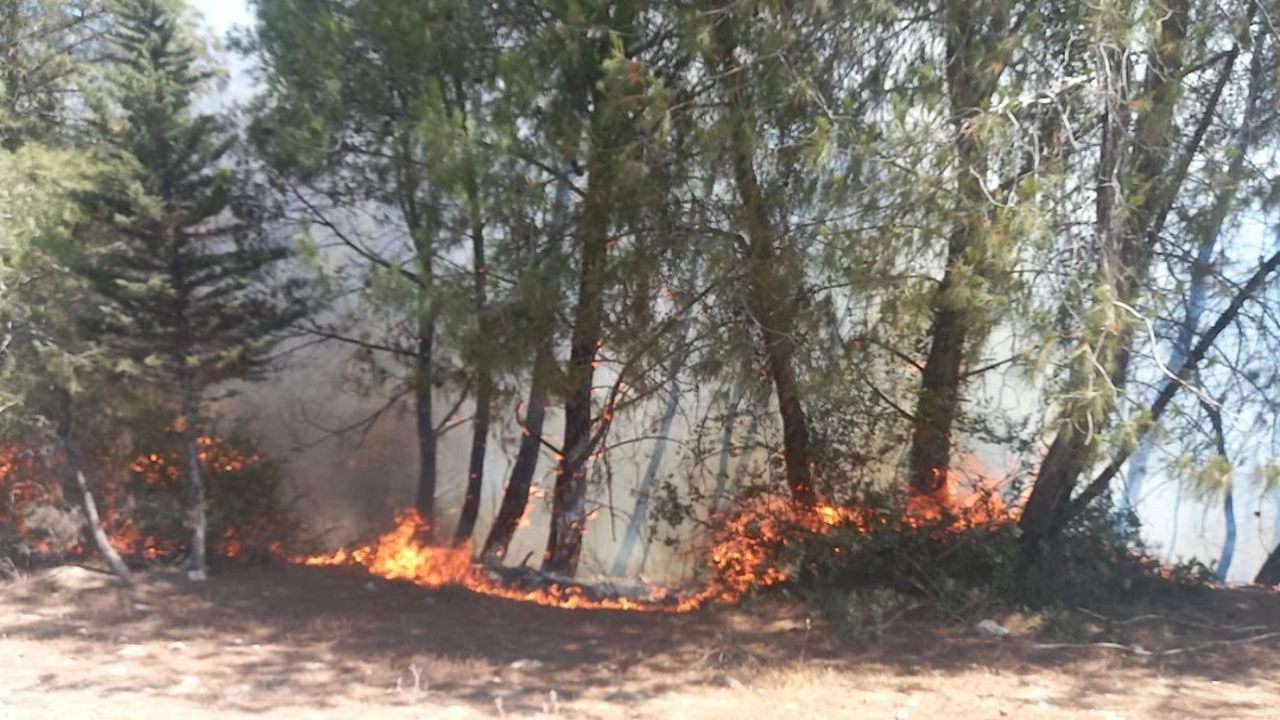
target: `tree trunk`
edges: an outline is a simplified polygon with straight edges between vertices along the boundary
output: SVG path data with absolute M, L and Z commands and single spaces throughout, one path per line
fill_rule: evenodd
M 778 402 L 783 432 L 783 448 L 786 479 L 793 500 L 802 505 L 816 505 L 817 496 L 813 482 L 809 451 L 810 438 L 794 366 L 795 346 L 795 311 L 793 294 L 797 291 L 798 275 L 790 269 L 793 258 L 779 256 L 774 246 L 779 239 L 754 166 L 755 126 L 746 78 L 747 71 L 736 58 L 730 22 L 719 25 L 722 44 L 722 65 L 732 129 L 730 145 L 732 172 L 741 205 L 742 220 L 748 240 L 746 308 L 760 328 L 764 352 Z
M 980 180 L 986 173 L 985 156 L 968 124 L 990 100 L 1003 66 L 999 56 L 1003 52 L 1008 23 L 1006 2 L 987 3 L 953 0 L 947 3 L 947 83 L 956 157 L 957 223 L 949 235 L 945 271 L 933 300 L 934 312 L 930 334 L 930 347 L 922 373 L 909 455 L 909 489 L 912 495 L 927 496 L 944 492 L 950 464 L 953 426 L 958 415 L 967 345 L 976 328 L 975 308 L 965 307 L 960 285 L 992 279 L 994 268 L 986 246 L 989 202 Z M 974 18 L 987 9 L 988 18 Z
M 425 524 L 425 541 L 432 542 L 435 532 L 435 497 L 437 489 L 437 443 L 433 406 L 433 393 L 435 384 L 434 349 L 435 336 L 434 273 L 435 234 L 438 223 L 433 222 L 435 210 L 433 200 L 429 197 L 423 203 L 418 196 L 424 184 L 418 173 L 418 140 L 413 132 L 402 132 L 397 136 L 393 161 L 396 173 L 396 189 L 400 211 L 413 248 L 417 267 L 417 279 L 415 356 L 413 362 L 413 389 L 416 438 L 419 460 L 415 507 Z
M 72 459 L 72 467 L 82 499 L 82 504 L 85 511 L 90 531 L 96 546 L 107 562 L 112 571 L 123 585 L 127 586 L 131 585 L 131 574 L 121 556 L 111 544 L 102 524 L 95 500 L 86 477 L 78 461 Z
M 916 496 L 932 496 L 945 492 L 952 447 L 952 429 L 958 412 L 960 399 L 960 371 L 964 356 L 967 328 L 961 311 L 939 307 L 935 312 L 928 356 L 924 365 L 913 423 L 909 460 L 909 493 Z M 938 290 L 939 297 L 952 291 L 950 277 L 943 280 Z
M 582 538 L 585 529 L 588 460 L 593 450 L 593 416 L 592 397 L 595 359 L 602 338 L 607 254 L 615 205 L 616 159 L 627 120 L 625 114 L 596 82 L 599 74 L 599 63 L 607 50 L 601 46 L 601 56 L 587 61 L 594 64 L 583 77 L 590 82 L 593 102 L 589 123 L 589 146 L 587 164 L 588 183 L 578 219 L 576 237 L 580 255 L 580 277 L 566 377 L 567 387 L 564 408 L 564 436 L 554 489 L 550 531 L 542 565 L 543 572 L 572 577 L 580 561 Z M 632 26 L 636 11 L 632 2 L 615 2 L 611 27 L 624 36 Z
M 540 455 L 546 411 L 550 398 L 550 387 L 558 370 L 554 352 L 556 321 L 555 308 L 538 308 L 541 313 L 536 333 L 538 337 L 519 447 L 499 510 L 484 544 L 481 557 L 484 562 L 497 565 L 503 562 L 515 533 L 527 509 L 531 487 Z M 568 207 L 571 201 L 571 185 L 568 179 L 572 172 L 572 163 L 567 160 L 559 167 L 562 176 L 557 185 L 548 235 L 548 240 L 540 266 L 554 274 L 561 243 L 567 228 Z M 553 287 L 558 295 L 559 285 L 554 282 Z
M 773 339 L 766 339 L 766 352 L 774 382 L 783 428 L 784 463 L 788 487 L 794 500 L 803 505 L 814 505 L 817 501 L 809 455 L 809 435 L 806 416 L 800 398 L 794 367 L 794 345 L 788 334 L 785 340 L 777 337 L 779 333 L 775 330 Z
M 57 433 L 57 438 L 75 478 L 80 494 L 90 533 L 96 546 L 121 584 L 126 587 L 131 586 L 131 573 L 120 555 L 112 545 L 103 527 L 95 500 L 78 454 L 74 447 L 70 434 L 71 421 L 70 394 L 63 392 L 63 418 Z
M 1233 559 L 1237 536 L 1237 525 L 1234 510 L 1234 501 L 1232 488 L 1230 483 L 1225 490 L 1223 505 L 1225 532 L 1223 545 L 1216 571 L 1216 577 L 1221 582 L 1226 582 Z
M 415 507 L 426 523 L 429 533 L 434 531 L 435 499 L 437 483 L 437 445 L 433 415 L 433 344 L 434 322 L 428 314 L 419 317 L 417 344 L 417 355 L 415 359 L 414 400 L 419 467 Z
M 1215 575 L 1220 582 L 1225 582 L 1233 560 L 1237 531 L 1236 521 L 1234 513 L 1234 501 L 1232 489 L 1232 479 L 1230 475 L 1226 479 L 1226 484 L 1223 503 L 1225 528 L 1225 537 L 1219 561 L 1215 570 Z M 1215 445 L 1218 456 L 1230 467 L 1225 441 L 1225 433 L 1219 408 L 1201 399 L 1201 405 L 1209 416 L 1215 439 Z
M 1266 586 L 1273 586 L 1280 585 L 1280 544 L 1277 544 L 1265 561 L 1253 581 L 1256 584 Z
M 592 159 L 589 165 L 589 183 L 578 228 L 578 239 L 581 249 L 580 281 L 567 370 L 567 392 L 564 407 L 564 436 L 560 460 L 557 467 L 549 538 L 542 568 L 545 572 L 572 577 L 576 573 L 585 526 L 588 459 L 592 450 L 593 389 L 595 357 L 601 340 L 605 277 L 605 263 L 613 205 L 613 162 L 602 145 L 609 142 L 601 120 L 594 120 Z M 595 115 L 600 118 L 605 111 L 599 103 Z
M 471 540 L 479 509 L 483 487 L 485 460 L 492 411 L 493 381 L 489 365 L 487 343 L 492 340 L 492 324 L 489 320 L 487 304 L 487 271 L 484 228 L 474 157 L 467 171 L 467 200 L 470 219 L 473 256 L 473 295 L 479 333 L 483 347 L 475 364 L 476 382 L 475 409 L 473 420 L 473 430 L 465 497 L 455 530 L 453 542 L 455 547 L 467 545 Z M 460 80 L 455 86 L 461 103 L 461 85 Z
M 485 542 L 481 557 L 486 563 L 501 564 L 505 558 L 511 541 L 526 511 L 533 479 L 540 455 L 543 428 L 549 396 L 549 387 L 555 372 L 555 361 L 550 340 L 540 343 L 536 354 L 518 452 L 505 490 L 500 508 Z
M 636 499 L 632 514 L 623 535 L 611 572 L 614 577 L 621 577 L 626 573 L 641 531 L 647 520 L 648 501 L 665 453 L 665 449 L 679 405 L 680 389 L 678 377 L 687 356 L 686 335 L 692 313 L 688 313 L 682 323 L 680 347 L 672 361 L 672 370 L 667 400 L 660 423 L 657 437 L 644 474 L 636 492 Z
M 1110 289 L 1109 305 L 1117 300 L 1133 304 L 1150 267 L 1152 233 L 1160 224 L 1185 176 L 1168 172 L 1169 158 L 1176 155 L 1174 111 L 1181 87 L 1189 10 L 1187 0 L 1173 0 L 1154 40 L 1153 65 L 1143 94 L 1148 101 L 1135 122 L 1127 144 L 1133 161 L 1124 164 L 1121 139 L 1128 131 L 1128 91 L 1123 85 L 1108 90 L 1096 190 L 1095 222 L 1101 254 L 1096 273 L 1098 286 Z M 1100 437 L 1113 420 L 1117 397 L 1106 395 L 1099 412 L 1088 401 L 1065 410 L 1057 434 L 1039 470 L 1020 521 L 1023 532 L 1019 574 L 1027 576 L 1046 542 L 1061 530 L 1072 513 L 1071 496 L 1082 473 L 1091 464 Z M 1097 327 L 1097 364 L 1107 376 L 1101 390 L 1096 367 L 1077 366 L 1070 382 L 1075 388 L 1105 393 L 1121 393 L 1126 383 L 1132 343 L 1132 321 L 1123 321 L 1118 328 Z M 1116 185 L 1150 188 L 1139 205 L 1126 214 L 1117 212 Z M 1119 49 L 1112 47 L 1103 51 L 1110 67 L 1120 67 Z
M 190 555 L 188 561 L 188 577 L 193 581 L 200 582 L 207 579 L 207 523 L 206 500 L 199 446 L 198 416 L 199 412 L 199 401 L 191 371 L 184 370 L 182 380 L 182 435 L 187 478 L 188 504 L 188 525 L 191 535 Z
M 489 372 L 481 371 L 477 380 L 478 385 L 475 399 L 476 407 L 473 419 L 473 431 L 469 462 L 466 492 L 453 539 L 456 548 L 468 544 L 471 540 L 478 514 L 483 486 L 485 460 L 487 449 L 487 443 L 491 420 L 491 411 L 493 388 Z
M 732 448 L 733 430 L 736 423 L 738 408 L 742 400 L 744 380 L 740 378 L 734 382 L 731 388 L 721 434 L 721 444 L 718 461 L 718 467 L 712 495 L 712 508 L 717 511 L 723 508 L 729 479 L 729 464 Z

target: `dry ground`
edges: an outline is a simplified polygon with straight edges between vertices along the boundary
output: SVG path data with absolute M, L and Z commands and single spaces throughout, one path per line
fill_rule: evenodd
M 145 573 L 132 600 L 127 602 L 92 572 L 67 567 L 0 585 L 0 720 L 214 718 L 760 718 L 796 720 L 815 718 L 1093 718 L 1280 718 L 1280 638 L 1211 646 L 1161 658 L 1102 648 L 1037 649 L 1016 615 L 999 617 L 1016 632 L 999 640 L 921 609 L 897 618 L 873 649 L 855 652 L 833 637 L 834 630 L 816 618 L 806 630 L 807 611 L 797 603 L 773 602 L 680 616 L 554 609 L 371 579 L 353 570 L 271 566 L 224 570 L 204 586 L 191 586 L 175 573 Z M 1193 646 L 1222 638 L 1253 638 L 1280 625 L 1280 595 L 1255 591 L 1199 591 L 1150 609 L 1162 617 L 1133 622 L 1124 629 L 1152 649 Z M 1153 621 L 1161 631 L 1135 635 L 1131 631 Z

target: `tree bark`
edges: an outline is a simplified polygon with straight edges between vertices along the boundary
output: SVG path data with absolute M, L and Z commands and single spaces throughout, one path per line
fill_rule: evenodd
M 475 362 L 476 385 L 475 408 L 472 423 L 472 439 L 465 496 L 454 534 L 453 542 L 455 547 L 466 545 L 471 539 L 479 509 L 483 487 L 485 461 L 492 409 L 493 382 L 486 345 Z M 492 324 L 488 318 L 487 295 L 487 271 L 484 228 L 475 161 L 472 156 L 466 177 L 466 189 L 473 257 L 473 301 L 481 343 L 491 342 Z M 460 80 L 455 85 L 460 104 L 465 107 Z
M 598 97 L 592 120 L 592 146 L 588 169 L 588 185 L 578 225 L 577 237 L 580 247 L 580 280 L 567 371 L 567 391 L 564 406 L 564 439 L 556 474 L 550 533 L 542 567 L 545 572 L 567 576 L 574 576 L 580 558 L 582 537 L 585 527 L 588 459 L 592 450 L 592 398 L 595 358 L 601 341 L 605 284 L 605 265 L 613 207 L 614 166 L 612 145 L 616 134 L 615 123 L 606 120 L 606 114 L 614 111 Z
M 199 400 L 191 370 L 185 368 L 182 374 L 182 436 L 187 477 L 188 505 L 188 525 L 191 535 L 191 544 L 188 562 L 188 576 L 192 581 L 201 582 L 207 579 L 207 516 L 205 490 L 199 446 L 198 418 L 199 412 Z
M 680 393 L 679 374 L 683 367 L 687 356 L 687 331 L 692 312 L 685 316 L 682 323 L 679 349 L 672 361 L 672 368 L 667 400 L 660 423 L 657 437 L 643 476 L 636 492 L 636 498 L 632 513 L 622 538 L 610 573 L 615 577 L 621 577 L 626 573 L 641 531 L 646 524 L 649 498 L 663 459 L 667 442 L 679 405 Z
M 419 193 L 424 185 L 417 168 L 418 142 L 412 131 L 404 131 L 397 137 L 393 157 L 396 173 L 396 189 L 400 211 L 414 251 L 419 285 L 415 318 L 416 323 L 415 356 L 413 363 L 413 385 L 415 428 L 419 460 L 415 507 L 425 524 L 426 541 L 434 540 L 437 481 L 437 443 L 433 405 L 435 378 L 434 350 L 436 317 L 433 304 L 435 239 L 436 223 L 429 221 L 433 202 L 420 203 Z
M 1273 586 L 1280 585 L 1280 543 L 1272 551 L 1266 559 L 1254 579 L 1254 584 L 1266 586 Z
M 484 544 L 481 557 L 484 562 L 497 565 L 503 562 L 515 533 L 527 509 L 531 487 L 543 442 L 542 438 L 547 406 L 550 400 L 550 387 L 558 371 L 554 350 L 556 335 L 556 313 L 554 307 L 539 307 L 537 318 L 535 354 L 519 447 L 499 510 Z M 560 166 L 561 177 L 557 184 L 548 234 L 548 240 L 539 266 L 554 278 L 560 249 L 567 226 L 568 211 L 571 200 L 571 185 L 569 179 L 574 165 L 566 159 Z M 559 283 L 551 281 L 552 298 L 559 294 Z M 545 276 L 538 281 L 546 282 Z
M 567 387 L 564 409 L 564 439 L 556 474 L 549 536 L 542 564 L 543 572 L 571 577 L 577 572 L 586 520 L 587 465 L 593 449 L 593 416 L 592 397 L 595 359 L 602 338 L 607 254 L 615 205 L 616 159 L 627 121 L 624 112 L 599 84 L 599 64 L 609 50 L 601 45 L 598 55 L 584 62 L 591 66 L 581 77 L 590 83 L 593 102 L 589 123 L 588 183 L 578 219 L 576 237 L 580 255 L 580 277 L 566 377 Z M 615 2 L 609 25 L 624 37 L 632 28 L 637 11 L 633 2 Z
M 1226 482 L 1223 504 L 1225 528 L 1225 537 L 1219 561 L 1215 570 L 1215 575 L 1220 582 L 1225 582 L 1233 560 L 1236 541 L 1237 529 L 1234 511 L 1234 500 L 1232 488 L 1232 478 L 1228 475 Z M 1209 416 L 1214 434 L 1215 448 L 1219 457 L 1230 467 L 1225 440 L 1225 434 L 1220 409 L 1202 399 L 1201 405 Z
M 755 123 L 747 80 L 748 71 L 736 58 L 736 43 L 730 21 L 718 26 L 722 56 L 720 60 L 730 116 L 731 137 L 729 148 L 732 174 L 741 207 L 741 218 L 747 237 L 746 269 L 748 292 L 744 305 L 761 331 L 763 349 L 777 398 L 783 433 L 783 450 L 786 481 L 793 500 L 800 505 L 814 505 L 817 501 L 810 460 L 810 437 L 795 370 L 795 294 L 800 279 L 794 269 L 794 252 L 777 253 L 778 234 L 755 169 Z
M 468 544 L 471 540 L 479 509 L 483 489 L 485 460 L 487 449 L 487 443 L 491 422 L 493 386 L 490 374 L 481 370 L 477 379 L 477 390 L 475 398 L 476 407 L 473 419 L 473 429 L 465 496 L 454 535 L 453 543 L 457 548 Z
M 981 112 L 993 93 L 1003 65 L 998 57 L 1005 43 L 1008 25 L 1007 4 L 1001 0 L 974 3 L 967 0 L 950 0 L 945 11 L 948 24 L 946 62 L 947 85 L 953 127 L 956 168 L 957 221 L 948 238 L 946 268 L 933 300 L 934 313 L 930 335 L 930 347 L 922 372 L 909 455 L 909 490 L 913 495 L 930 496 L 944 491 L 950 464 L 953 428 L 961 400 L 962 368 L 971 336 L 976 329 L 973 309 L 956 300 L 958 285 L 973 281 L 969 268 L 979 281 L 990 279 L 993 269 L 985 244 L 989 202 L 980 180 L 986 173 L 986 161 L 975 134 L 967 126 L 972 117 Z M 974 16 L 980 13 L 987 16 L 984 23 Z
M 1154 41 L 1152 63 L 1143 95 L 1149 102 L 1137 119 L 1128 145 L 1133 161 L 1123 165 L 1120 139 L 1127 129 L 1128 99 L 1124 85 L 1109 89 L 1097 183 L 1096 225 L 1101 253 L 1096 274 L 1099 285 L 1110 289 L 1112 299 L 1134 304 L 1148 272 L 1152 249 L 1151 241 L 1186 175 L 1184 171 L 1168 173 L 1169 158 L 1176 154 L 1174 111 L 1181 87 L 1189 13 L 1189 0 L 1171 0 Z M 1070 498 L 1082 473 L 1093 461 L 1099 437 L 1112 421 L 1117 398 L 1108 395 L 1096 415 L 1088 402 L 1066 409 L 1054 440 L 1040 468 L 1020 520 L 1022 549 L 1018 572 L 1025 577 L 1035 563 L 1045 542 L 1057 534 L 1074 512 Z M 1106 372 L 1106 387 L 1093 392 L 1120 393 L 1125 386 L 1131 354 L 1132 322 L 1125 322 L 1118 328 L 1099 328 L 1097 363 Z M 1147 190 L 1141 203 L 1120 219 L 1116 210 L 1116 185 L 1123 174 L 1125 188 L 1139 187 Z M 1071 384 L 1079 388 L 1089 388 L 1096 368 L 1077 368 Z M 1101 55 L 1112 69 L 1122 62 L 1118 48 L 1107 48 Z
M 551 338 L 538 343 L 522 428 L 522 435 L 516 457 L 499 510 L 484 544 L 481 558 L 485 563 L 502 564 L 515 533 L 526 511 L 533 479 L 540 455 L 543 428 L 549 396 L 549 387 L 556 370 Z
M 90 534 L 97 548 L 121 584 L 126 587 L 131 585 L 131 574 L 123 559 L 112 545 L 102 525 L 102 521 L 95 500 L 78 454 L 71 439 L 71 425 L 70 394 L 63 392 L 63 417 L 57 433 L 57 438 L 74 476 L 79 490 Z
M 434 531 L 435 498 L 437 483 L 437 445 L 433 415 L 433 347 L 434 321 L 427 312 L 419 316 L 417 344 L 417 355 L 415 359 L 414 404 L 416 427 L 416 437 L 419 456 L 419 468 L 415 508 L 426 523 L 429 532 Z
M 744 378 L 740 377 L 734 381 L 730 391 L 725 417 L 722 426 L 720 447 L 716 477 L 712 495 L 712 509 L 718 511 L 724 507 L 729 478 L 729 464 L 732 448 L 732 435 L 743 394 Z

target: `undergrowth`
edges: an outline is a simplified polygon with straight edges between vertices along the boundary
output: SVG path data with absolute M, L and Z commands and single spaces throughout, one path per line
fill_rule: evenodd
M 1135 519 L 1100 503 L 1076 518 L 1024 573 L 1020 565 L 1022 549 L 1018 524 L 1010 517 L 973 519 L 946 515 L 929 522 L 847 522 L 817 527 L 799 527 L 758 541 L 768 546 L 767 563 L 787 577 L 779 587 L 804 598 L 821 611 L 847 640 L 857 645 L 871 642 L 905 614 L 925 606 L 938 615 L 969 624 L 1002 611 L 1021 611 L 1039 618 L 1037 630 L 1052 637 L 1084 636 L 1088 618 L 1080 617 L 1077 607 L 1127 602 L 1168 589 L 1171 584 L 1203 584 L 1212 577 L 1207 568 L 1196 564 L 1171 567 L 1161 565 L 1143 549 Z M 903 518 L 900 507 L 876 511 L 858 510 L 860 517 Z

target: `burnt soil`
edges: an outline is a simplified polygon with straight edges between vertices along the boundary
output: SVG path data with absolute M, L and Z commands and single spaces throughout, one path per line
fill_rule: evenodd
M 270 565 L 226 568 L 198 586 L 172 570 L 144 572 L 128 598 L 96 572 L 67 566 L 0 584 L 0 720 L 91 717 L 128 720 L 230 718 L 787 718 L 1095 718 L 1280 718 L 1280 636 L 1280 594 L 1256 589 L 1177 589 L 1126 607 L 1092 608 L 1073 617 L 1073 644 L 1045 647 L 1044 617 L 1012 612 L 992 614 L 1011 634 L 998 639 L 931 605 L 908 605 L 850 638 L 848 627 L 832 625 L 799 601 L 776 598 L 682 615 L 556 609 L 479 596 L 454 588 L 435 590 L 370 578 L 356 569 Z

